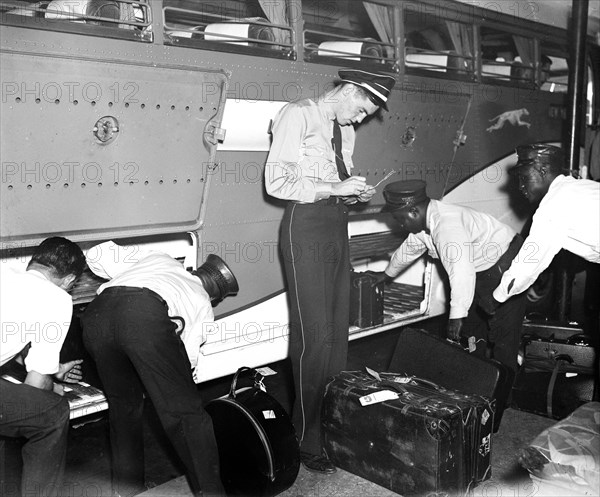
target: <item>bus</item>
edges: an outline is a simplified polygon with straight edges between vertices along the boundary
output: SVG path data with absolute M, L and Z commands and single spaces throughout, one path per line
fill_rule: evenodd
M 25 264 L 33 246 L 48 236 L 61 235 L 78 242 L 85 250 L 102 241 L 114 239 L 132 261 L 141 248 L 163 250 L 195 269 L 212 253 L 224 259 L 239 281 L 240 292 L 215 306 L 216 321 L 209 326 L 195 378 L 198 383 L 232 374 L 240 366 L 259 366 L 285 359 L 289 343 L 287 291 L 278 246 L 278 231 L 285 204 L 265 194 L 263 174 L 270 143 L 269 126 L 276 112 L 287 102 L 320 94 L 335 85 L 338 69 L 347 67 L 385 72 L 398 79 L 387 108 L 358 127 L 353 174 L 365 176 L 369 185 L 382 182 L 370 203 L 352 207 L 349 220 L 351 259 L 354 271 L 381 271 L 403 239 L 382 209 L 384 182 L 402 179 L 424 179 L 431 198 L 473 206 L 520 230 L 530 215 L 530 208 L 515 196 L 505 169 L 515 163 L 515 146 L 535 142 L 560 143 L 564 140 L 569 61 L 567 22 L 559 24 L 544 2 L 399 0 L 44 0 L 0 2 L 1 112 L 1 266 Z M 349 325 L 350 341 L 445 314 L 449 296 L 443 269 L 425 255 L 386 289 L 383 324 L 372 326 Z M 585 122 L 581 122 L 584 166 L 589 165 L 592 138 L 597 131 L 600 58 L 597 35 L 587 37 Z M 102 281 L 87 271 L 71 292 L 77 313 L 83 311 Z

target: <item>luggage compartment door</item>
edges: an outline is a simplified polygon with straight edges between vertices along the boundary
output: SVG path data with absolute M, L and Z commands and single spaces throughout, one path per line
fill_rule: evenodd
M 57 234 L 79 241 L 193 231 L 201 227 L 210 174 L 218 140 L 228 78 L 224 71 L 159 64 L 139 64 L 4 52 L 1 57 L 3 94 L 1 109 L 2 182 L 0 199 L 2 212 L 0 232 L 3 241 L 21 246 L 34 245 L 44 238 Z

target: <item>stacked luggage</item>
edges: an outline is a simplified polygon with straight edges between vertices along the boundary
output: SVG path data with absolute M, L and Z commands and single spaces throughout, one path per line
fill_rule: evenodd
M 557 419 L 562 419 L 583 404 L 593 400 L 597 375 L 597 360 L 591 337 L 583 333 L 582 328 L 575 324 L 566 324 L 543 320 L 533 320 L 524 322 L 522 343 L 524 352 L 523 364 L 516 378 L 512 393 L 512 407 Z
M 336 466 L 376 483 L 402 495 L 427 495 L 441 492 L 457 495 L 466 494 L 471 487 L 489 477 L 491 470 L 491 444 L 494 410 L 494 401 L 481 396 L 465 394 L 443 388 L 427 380 L 392 373 L 342 372 L 327 385 L 324 399 L 322 419 L 325 451 Z
M 472 355 L 461 347 L 417 329 L 407 328 L 400 334 L 388 373 L 345 371 L 334 377 L 326 387 L 322 415 L 324 446 L 328 456 L 336 466 L 403 495 L 467 495 L 474 486 L 491 476 L 492 433 L 499 427 L 495 420 L 497 403 L 504 409 L 514 376 L 500 363 Z
M 405 328 L 400 335 L 388 371 L 405 373 L 429 380 L 445 388 L 487 397 L 496 401 L 496 413 L 494 421 L 494 432 L 498 431 L 503 412 L 507 405 L 514 379 L 514 373 L 507 367 L 498 361 L 470 353 L 461 346 L 418 329 Z

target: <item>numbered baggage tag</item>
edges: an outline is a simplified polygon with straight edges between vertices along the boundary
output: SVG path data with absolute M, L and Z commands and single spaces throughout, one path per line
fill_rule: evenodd
M 267 366 L 265 366 L 263 367 L 255 368 L 258 373 L 265 377 L 277 374 L 277 372 Z
M 390 400 L 399 399 L 399 394 L 390 390 L 382 390 L 359 398 L 359 401 L 363 407 L 364 406 L 370 405 Z

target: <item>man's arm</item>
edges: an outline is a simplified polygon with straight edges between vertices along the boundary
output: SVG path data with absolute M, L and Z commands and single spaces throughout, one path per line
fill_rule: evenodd
M 301 109 L 295 106 L 284 106 L 275 118 L 272 131 L 273 138 L 265 168 L 265 185 L 267 193 L 272 196 L 286 200 L 294 200 L 304 202 L 312 202 L 327 198 L 331 195 L 331 188 L 330 183 L 319 182 L 305 173 L 319 166 L 303 162 L 310 161 L 310 157 L 300 157 L 300 153 L 307 126 L 306 118 Z
M 43 390 L 53 390 L 54 386 L 52 375 L 44 374 L 39 373 L 35 371 L 29 371 L 23 383 Z
M 424 254 L 427 249 L 425 244 L 414 234 L 410 234 L 407 238 L 393 254 L 385 270 L 379 273 L 373 273 L 378 280 L 373 284 L 375 284 L 381 281 L 388 282 L 397 276 L 405 270 Z
M 514 295 L 524 292 L 534 283 L 537 278 L 550 264 L 563 245 L 564 233 L 560 219 L 552 220 L 535 214 L 529 235 L 509 268 L 503 275 L 500 283 L 493 293 L 493 298 L 498 302 L 504 302 Z
M 54 382 L 55 379 L 62 382 L 76 383 L 82 379 L 81 368 L 80 364 L 84 361 L 82 360 L 75 360 L 67 363 L 61 363 L 59 366 L 59 371 L 52 375 L 39 373 L 36 371 L 32 370 L 27 373 L 24 383 L 25 384 L 44 390 L 52 390 L 59 395 L 63 395 L 63 386 Z
M 442 221 L 438 227 L 436 232 L 431 235 L 441 262 L 448 276 L 450 288 L 450 307 L 449 320 L 458 320 L 466 317 L 475 296 L 476 271 L 471 254 L 471 235 L 466 232 L 466 228 L 461 223 L 454 221 Z M 453 330 L 457 329 L 456 325 Z

